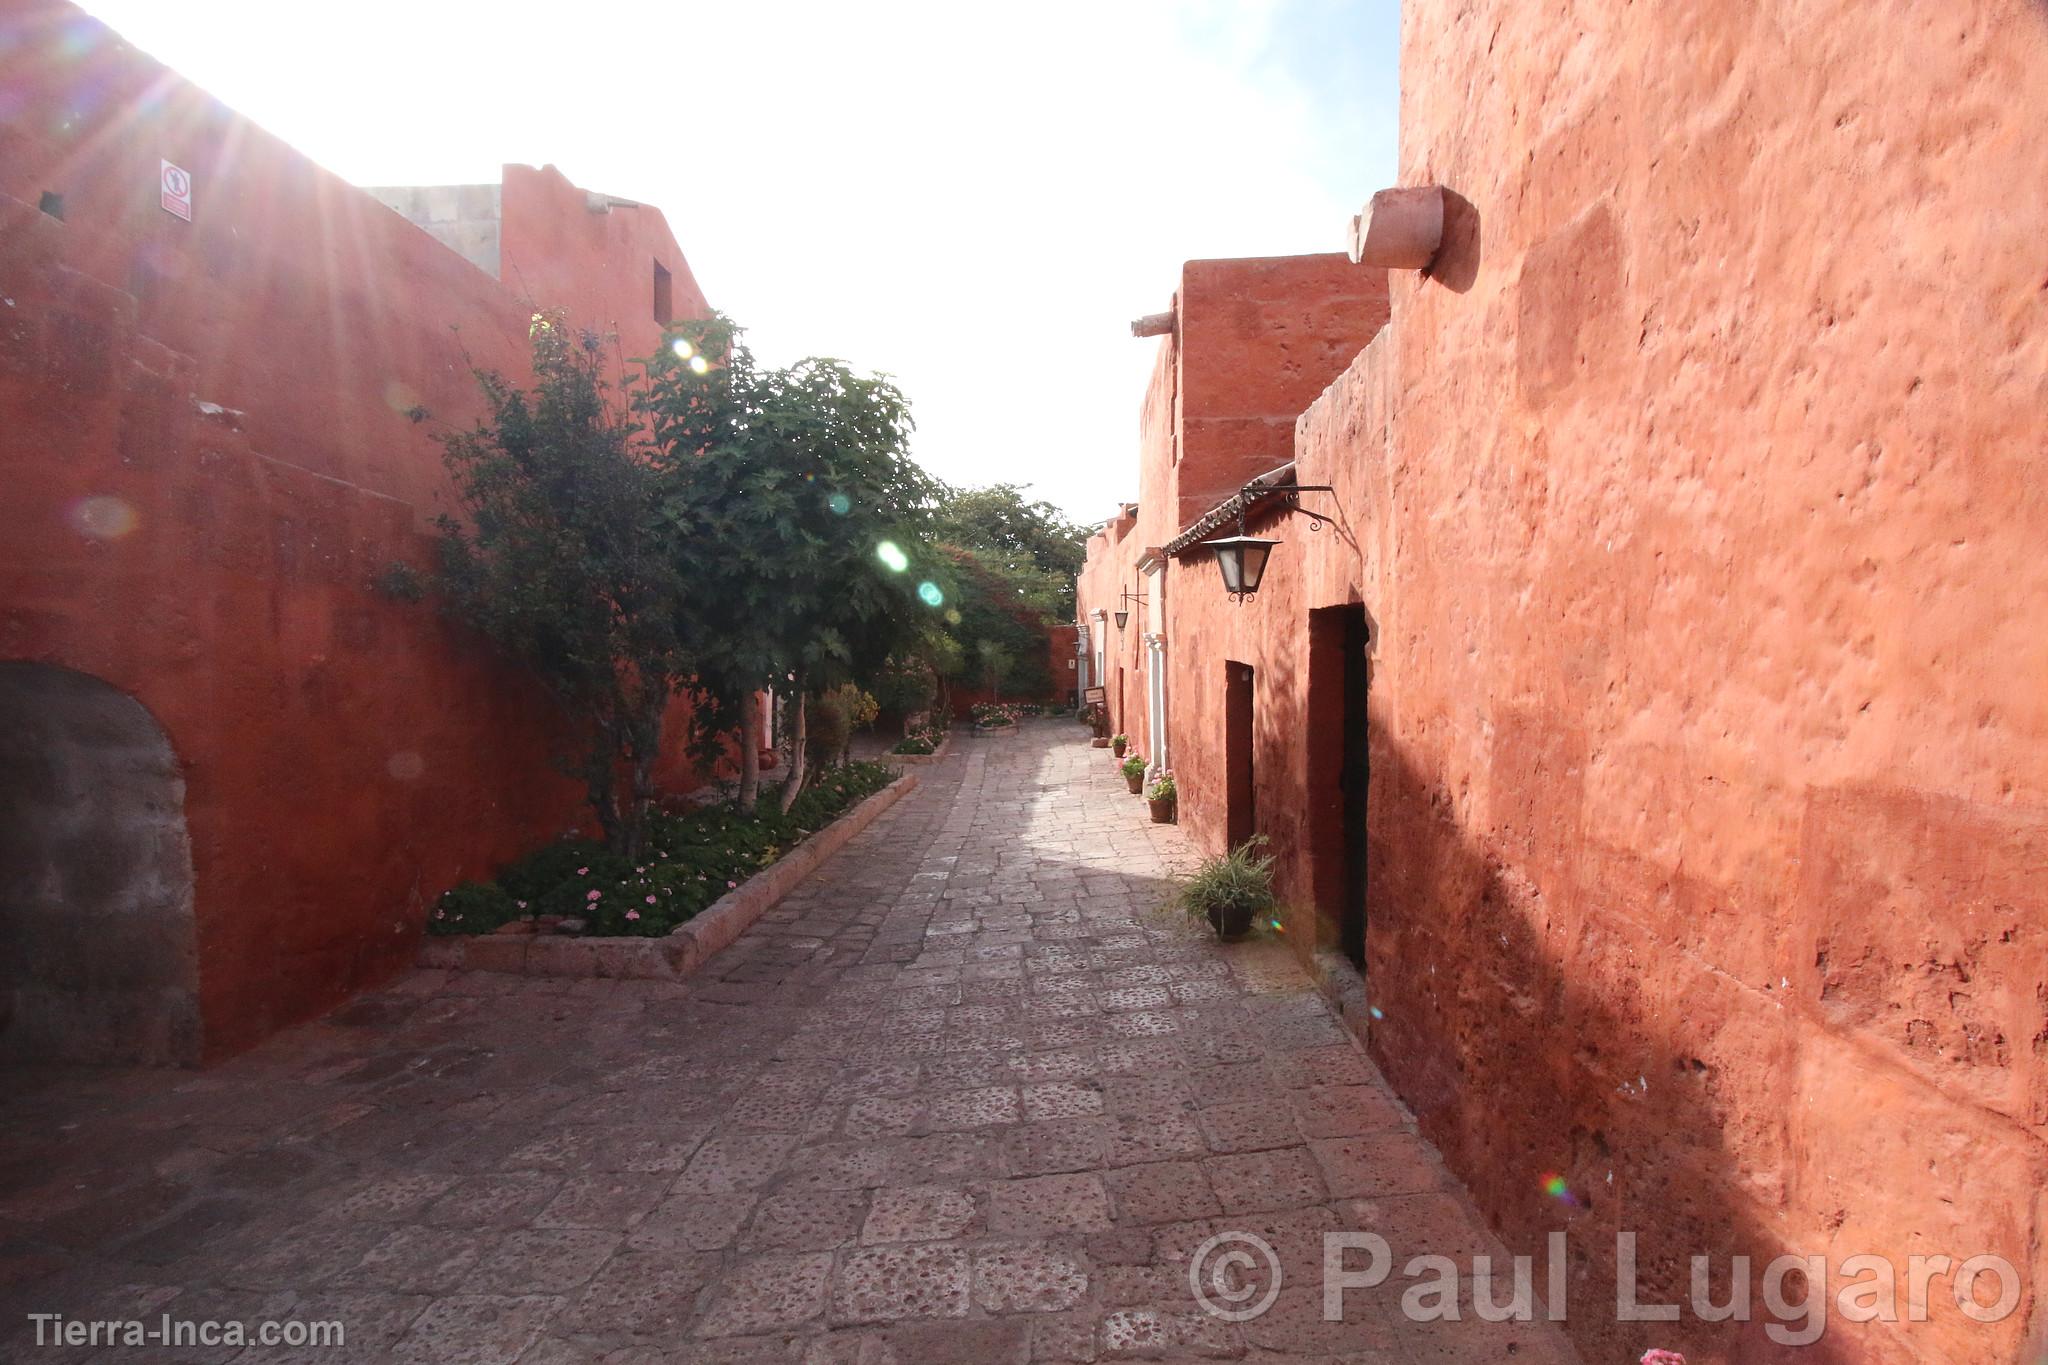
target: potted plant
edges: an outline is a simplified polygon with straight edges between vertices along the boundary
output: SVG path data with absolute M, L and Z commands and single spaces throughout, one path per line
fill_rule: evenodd
M 1218 857 L 1209 858 L 1175 891 L 1175 905 L 1210 925 L 1225 940 L 1241 938 L 1250 933 L 1254 925 L 1270 917 L 1277 903 L 1272 884 L 1273 856 L 1257 856 L 1256 851 L 1265 837 L 1257 835 Z
M 1147 793 L 1152 823 L 1173 823 L 1175 819 L 1176 791 L 1174 777 L 1170 774 L 1164 774 L 1154 782 Z
M 1138 794 L 1142 792 L 1146 762 L 1142 756 L 1132 755 L 1124 759 L 1121 768 L 1131 794 Z
M 1106 709 L 1101 702 L 1092 702 L 1083 708 L 1081 715 L 1082 722 L 1090 729 L 1092 736 L 1092 747 L 1100 748 L 1108 746 Z
M 1123 757 L 1128 746 L 1128 739 L 1126 735 L 1120 733 L 1111 738 L 1111 747 L 1115 756 L 1119 758 Z

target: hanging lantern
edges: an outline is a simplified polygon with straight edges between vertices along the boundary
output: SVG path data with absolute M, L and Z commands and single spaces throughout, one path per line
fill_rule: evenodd
M 1255 595 L 1261 583 L 1272 547 L 1279 544 L 1278 540 L 1241 534 L 1200 543 L 1214 552 L 1228 595 L 1240 602 Z
M 1113 618 L 1117 628 L 1120 632 L 1124 630 L 1128 622 L 1129 613 L 1127 609 L 1119 609 L 1113 613 Z

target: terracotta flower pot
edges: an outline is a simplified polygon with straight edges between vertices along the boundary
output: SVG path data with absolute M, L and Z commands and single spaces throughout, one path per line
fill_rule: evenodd
M 1149 800 L 1150 817 L 1153 823 L 1175 823 L 1175 798 Z
M 1095 736 L 1091 742 L 1091 747 L 1100 748 L 1105 748 L 1109 746 L 1109 741 L 1106 737 L 1100 736 Z
M 1143 774 L 1134 776 L 1126 775 L 1128 789 L 1133 794 L 1141 794 L 1143 789 Z
M 1127 741 L 1120 740 L 1112 741 L 1112 748 L 1115 755 L 1120 758 L 1125 754 L 1127 746 Z

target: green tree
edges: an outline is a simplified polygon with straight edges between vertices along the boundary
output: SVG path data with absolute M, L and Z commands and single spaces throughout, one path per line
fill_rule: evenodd
M 976 659 L 981 669 L 984 689 L 989 692 L 992 700 L 1000 700 L 1002 681 L 1014 665 L 1014 660 L 1009 650 L 997 640 L 985 638 L 977 642 Z
M 661 749 L 664 711 L 692 668 L 675 610 L 683 586 L 640 429 L 621 407 L 604 375 L 605 347 L 596 333 L 571 331 L 562 315 L 541 313 L 530 327 L 534 382 L 531 392 L 493 371 L 476 370 L 488 411 L 473 429 L 443 436 L 445 457 L 459 493 L 464 519 L 440 517 L 440 587 L 452 612 L 501 645 L 547 688 L 581 738 L 581 752 L 560 758 L 564 770 L 581 779 L 609 848 L 629 858 L 640 856 L 654 799 L 653 768 Z
M 911 425 L 907 400 L 885 377 L 857 375 L 837 360 L 809 358 L 781 370 L 758 366 L 729 320 L 718 316 L 677 326 L 668 348 L 648 361 L 648 382 L 640 402 L 662 455 L 663 513 L 676 532 L 679 564 L 690 589 L 682 609 L 687 637 L 697 641 L 701 683 L 723 715 L 737 712 L 742 722 L 742 803 L 757 795 L 750 697 L 767 686 L 792 699 L 791 764 L 782 799 L 786 810 L 799 794 L 805 777 L 806 697 L 814 690 L 874 679 L 890 658 L 914 645 L 930 607 L 919 589 L 927 582 L 942 600 L 926 536 L 935 488 L 906 452 Z
M 947 617 L 949 632 L 959 647 L 946 672 L 948 680 L 1028 698 L 1050 695 L 1054 682 L 1046 667 L 1045 629 L 1057 621 L 1045 590 L 1045 576 L 1034 570 L 1012 571 L 983 553 L 949 544 L 942 549 L 955 565 L 956 588 Z M 1001 668 L 992 683 L 984 666 L 985 644 L 1000 647 Z
M 1014 586 L 1023 586 L 1033 603 L 1057 619 L 1066 619 L 1073 610 L 1074 579 L 1084 564 L 1087 532 L 1067 519 L 1055 506 L 1042 500 L 1027 501 L 1019 484 L 998 484 L 977 488 L 944 490 L 936 513 L 934 534 L 942 543 L 972 552 L 987 570 L 1008 577 Z
M 1086 534 L 1048 502 L 1027 500 L 1020 485 L 1000 484 L 978 488 L 943 490 L 935 515 L 935 534 L 955 566 L 957 586 L 947 628 L 960 649 L 943 674 L 949 679 L 1019 696 L 1046 696 L 1055 685 L 1046 665 L 1045 628 L 1072 619 L 1075 577 L 1084 562 Z M 1000 661 L 996 670 L 986 667 L 990 656 Z

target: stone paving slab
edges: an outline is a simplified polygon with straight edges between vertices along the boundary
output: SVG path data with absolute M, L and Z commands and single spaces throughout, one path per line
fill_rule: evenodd
M 1197 861 L 1177 827 L 1152 825 L 1108 758 L 1071 723 L 1041 721 L 1004 743 L 957 744 L 903 800 L 688 980 L 556 979 L 423 969 L 207 1073 L 22 1069 L 0 1074 L 0 1360 L 632 1362 L 645 1361 L 918 1362 L 1174 1360 L 1575 1362 L 1549 1323 L 1409 1322 L 1398 1309 L 1401 1280 L 1350 1297 L 1342 1321 L 1322 1318 L 1319 1275 L 1326 1232 L 1376 1231 L 1407 1256 L 1505 1254 L 1282 944 L 1223 945 L 1158 908 L 1173 877 Z M 345 1349 L 223 1346 L 172 1351 L 35 1348 L 31 1311 L 77 1319 L 340 1320 Z M 1263 1314 L 1239 1323 L 1206 1313 L 1190 1291 L 1190 1261 L 1217 1234 L 1256 1235 L 1279 1262 L 1284 1285 Z

